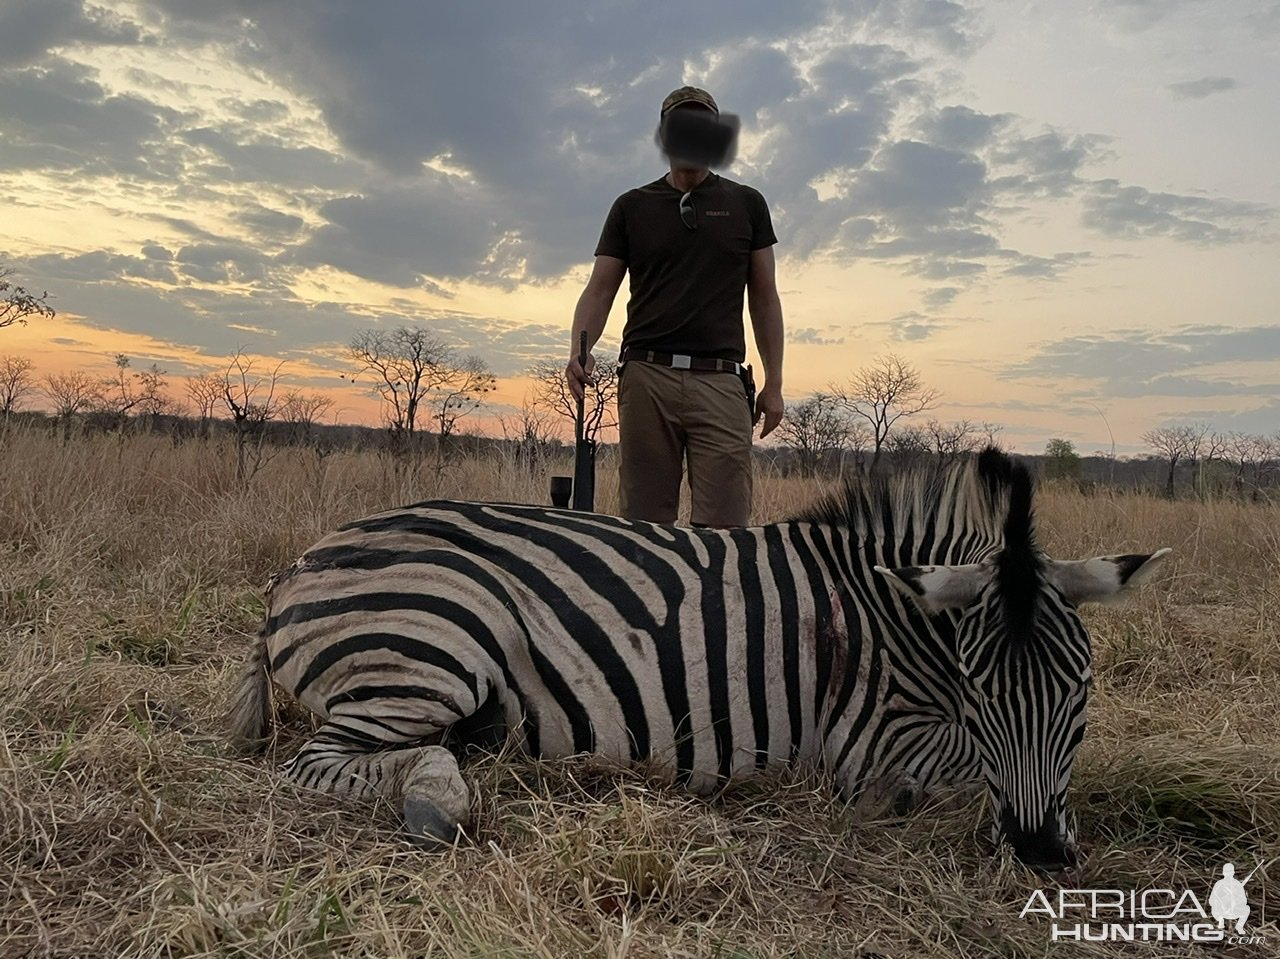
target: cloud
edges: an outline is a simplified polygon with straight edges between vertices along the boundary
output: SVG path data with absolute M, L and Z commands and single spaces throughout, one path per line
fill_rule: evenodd
M 452 313 L 299 301 L 290 290 L 304 271 L 329 267 L 385 286 L 446 296 L 463 281 L 509 289 L 555 281 L 588 262 L 609 203 L 622 191 L 657 178 L 665 167 L 651 139 L 662 95 L 683 82 L 703 83 L 744 120 L 743 149 L 730 177 L 760 187 L 771 204 L 783 258 L 884 263 L 934 284 L 922 294 L 921 311 L 891 320 L 896 340 L 921 340 L 945 326 L 931 315 L 985 280 L 1051 281 L 1096 257 L 1088 249 L 1022 249 L 1010 221 L 1040 201 L 1055 200 L 1105 236 L 1165 238 L 1192 245 L 1245 240 L 1260 235 L 1274 211 L 1260 204 L 1151 190 L 1091 173 L 1115 146 L 1106 136 L 1035 126 L 1023 117 L 956 104 L 948 73 L 982 39 L 971 8 L 944 0 L 865 0 L 853 6 L 822 0 L 743 0 L 730 16 L 706 6 L 621 0 L 596 10 L 565 0 L 485 5 L 387 2 L 377 12 L 332 0 L 300 4 L 277 0 L 161 0 L 136 7 L 140 25 L 67 0 L 5 4 L 0 33 L 0 178 L 9 186 L 43 176 L 49 193 L 142 223 L 129 250 L 90 250 L 40 259 L 40 268 L 68 284 L 59 292 L 93 320 L 225 352 L 234 337 L 267 337 L 308 350 L 345 341 L 360 323 L 426 319 L 512 370 L 561 334 Z M 148 44 L 157 58 L 97 73 L 101 44 Z M 189 54 L 197 65 L 218 58 L 217 80 L 195 71 L 166 76 L 162 64 Z M 800 328 L 792 342 L 839 342 L 830 330 Z
M 912 140 L 891 142 L 877 153 L 872 165 L 856 176 L 850 187 L 851 199 L 861 208 L 880 213 L 899 227 L 925 226 L 935 227 L 968 220 L 966 213 L 976 203 L 982 202 L 986 168 L 973 154 Z
M 174 257 L 179 272 L 187 277 L 210 284 L 261 284 L 269 280 L 271 260 L 258 247 L 237 243 L 224 242 L 192 244 L 180 248 Z
M 1176 99 L 1202 99 L 1218 93 L 1234 90 L 1238 84 L 1233 78 L 1218 76 L 1207 76 L 1195 80 L 1185 81 L 1170 84 L 1166 87 Z
M 904 34 L 925 37 L 941 48 L 953 54 L 970 53 L 982 37 L 976 26 L 977 15 L 974 9 L 951 0 L 899 0 L 899 2 L 881 2 L 872 4 L 872 23 L 881 28 Z
M 1280 392 L 1280 384 L 1270 383 L 1253 384 L 1215 378 L 1186 375 L 1158 375 L 1144 381 L 1136 379 L 1113 382 L 1108 390 L 1108 395 L 1119 397 L 1140 397 L 1153 396 L 1191 398 L 1196 397 L 1261 396 L 1272 396 Z
M 864 324 L 870 328 L 884 330 L 890 341 L 898 343 L 919 342 L 927 339 L 937 333 L 954 325 L 916 311 L 910 311 L 898 315 L 886 321 L 880 321 Z
M 302 266 L 330 265 L 362 277 L 405 289 L 420 285 L 424 276 L 445 281 L 465 279 L 508 283 L 518 267 L 515 251 L 502 243 L 499 212 L 484 191 L 457 179 L 437 174 L 416 178 L 409 186 L 371 189 L 366 195 L 347 196 L 328 201 L 317 211 L 326 223 L 288 253 L 289 261 Z
M 1081 174 L 1086 165 L 1107 157 L 1111 137 L 1091 134 L 1068 135 L 1056 129 L 1030 136 L 1021 136 L 1015 133 L 995 143 L 991 152 L 993 166 L 1002 172 L 992 180 L 992 189 L 1018 198 L 1035 197 L 1063 197 L 1076 193 L 1085 182 Z
M 1180 33 L 1202 45 L 1207 37 L 1239 31 L 1253 37 L 1272 35 L 1280 25 L 1280 11 L 1273 0 L 1233 0 L 1230 16 L 1203 16 L 1204 7 L 1200 0 L 1097 0 L 1089 12 L 1093 17 L 1108 23 L 1113 23 L 1122 30 L 1137 33 L 1159 29 L 1176 35 Z
M 1275 212 L 1266 205 L 1225 199 L 1152 192 L 1137 186 L 1124 186 L 1112 178 L 1095 181 L 1084 199 L 1083 223 L 1108 235 L 1122 237 L 1164 236 L 1199 245 L 1238 241 L 1254 238 L 1262 226 L 1270 221 Z
M 175 282 L 177 277 L 172 265 L 156 255 L 157 247 L 147 246 L 144 250 L 144 256 L 138 257 L 101 250 L 72 255 L 51 254 L 34 257 L 28 261 L 30 270 L 36 274 L 54 281 L 79 281 L 91 283 L 125 277 Z M 50 285 L 56 289 L 60 284 L 56 282 Z
M 762 111 L 776 108 L 780 103 L 803 93 L 805 86 L 798 73 L 796 63 L 783 51 L 767 45 L 753 45 L 728 50 L 705 79 L 706 88 L 712 90 L 725 111 L 737 113 L 746 120 L 755 121 Z
M 1094 255 L 1086 252 L 1064 252 L 1048 257 L 1043 257 L 1026 254 L 1014 254 L 1010 256 L 1010 265 L 1003 270 L 1005 275 L 1048 280 L 1060 279 L 1064 272 L 1075 266 L 1095 259 Z
M 129 330 L 181 349 L 215 357 L 227 356 L 239 348 L 334 367 L 354 333 L 370 326 L 422 325 L 444 337 L 464 353 L 479 353 L 500 376 L 518 374 L 538 360 L 563 352 L 565 332 L 563 325 L 533 324 L 518 319 L 422 307 L 403 301 L 386 308 L 359 303 L 303 302 L 288 292 L 270 259 L 238 245 L 191 244 L 166 259 L 164 247 L 149 243 L 143 256 L 97 251 L 77 255 L 45 254 L 23 260 L 0 250 L 0 261 L 17 264 L 32 287 L 46 285 L 58 290 L 57 307 L 61 315 L 77 317 L 86 325 L 106 329 L 117 328 L 118 318 L 127 317 Z M 251 287 L 245 290 L 213 285 L 218 281 Z
M 131 45 L 143 42 L 143 33 L 138 25 L 101 6 L 90 6 L 78 0 L 7 0 L 0 8 L 0 67 L 21 66 L 38 61 L 52 48 L 72 43 L 107 45 Z
M 149 24 L 170 50 L 204 44 L 253 76 L 267 77 L 319 111 L 328 130 L 322 140 L 282 96 L 218 97 L 216 110 L 177 112 L 146 100 L 151 93 L 192 99 L 190 87 L 132 67 L 141 93 L 112 96 L 87 68 L 52 59 L 39 70 L 7 74 L 12 168 L 58 168 L 155 179 L 187 199 L 231 205 L 239 236 L 217 236 L 203 225 L 198 240 L 265 244 L 295 266 L 329 265 L 384 284 L 442 290 L 459 278 L 506 287 L 552 280 L 586 261 L 613 197 L 661 171 L 651 136 L 661 95 L 686 79 L 702 83 L 748 122 L 742 161 L 729 175 L 760 187 L 772 205 L 782 256 L 889 260 L 913 275 L 967 285 L 991 270 L 1034 279 L 1055 277 L 1083 260 L 1083 255 L 1009 250 L 1002 239 L 1001 216 L 1029 198 L 1088 194 L 1087 220 L 1106 232 L 1163 232 L 1193 242 L 1239 235 L 1230 201 L 1189 211 L 1139 187 L 1089 185 L 1082 170 L 1106 154 L 1107 138 L 1052 130 L 1028 133 L 1017 116 L 932 104 L 940 90 L 928 71 L 930 52 L 964 53 L 977 39 L 966 8 L 940 0 L 871 0 L 853 9 L 810 0 L 781 9 L 762 0 L 739 4 L 731 20 L 662 3 L 639 6 L 626 47 L 608 41 L 622 12 L 586 17 L 568 0 L 541 5 L 536 13 L 512 3 L 501 18 L 469 5 L 441 13 L 412 3 L 389 5 L 376 19 L 338 2 L 299 6 L 278 0 L 210 5 L 187 0 L 162 0 L 148 7 Z M 870 28 L 885 41 L 875 44 L 837 41 Z M 475 50 L 501 50 L 476 72 Z M 695 28 L 715 23 L 715 47 Z
M 836 328 L 829 328 L 825 330 L 809 327 L 789 329 L 786 332 L 786 340 L 790 343 L 805 345 L 839 345 L 845 342 L 845 336 L 831 336 L 829 331 Z
M 201 173 L 201 167 L 211 168 L 203 172 L 216 174 L 212 179 L 227 183 L 268 183 L 280 189 L 335 190 L 348 186 L 362 174 L 362 168 L 348 159 L 324 149 L 305 144 L 291 144 L 274 135 L 261 133 L 241 124 L 225 124 L 218 127 L 202 126 L 185 129 L 179 137 L 195 151 L 190 161 L 194 173 Z
M 1192 0 L 1099 0 L 1092 9 L 1095 14 L 1111 19 L 1124 29 L 1135 32 L 1148 30 L 1181 12 Z
M 933 288 L 922 295 L 922 304 L 932 310 L 943 309 L 951 304 L 962 291 L 960 287 L 951 286 Z
M 809 183 L 836 170 L 858 170 L 876 153 L 897 108 L 918 92 L 917 60 L 888 43 L 831 45 L 826 38 L 861 25 L 951 52 L 972 43 L 970 11 L 943 0 L 872 1 L 853 12 L 815 1 L 779 6 L 760 0 L 736 5 L 733 18 L 665 3 L 636 5 L 625 47 L 613 41 L 622 10 L 586 17 L 570 2 L 540 4 L 537 13 L 513 3 L 500 18 L 472 6 L 452 8 L 447 15 L 412 4 L 396 5 L 374 19 L 339 3 L 298 7 L 280 2 L 203 6 L 185 0 L 161 0 L 173 31 L 195 26 L 224 29 L 232 17 L 250 17 L 252 43 L 233 47 L 244 63 L 273 74 L 299 95 L 316 103 L 349 156 L 366 159 L 395 177 L 395 185 L 377 176 L 358 190 L 370 209 L 383 209 L 378 196 L 418 189 L 428 195 L 415 205 L 440 207 L 437 185 L 421 177 L 423 164 L 442 158 L 473 180 L 489 204 L 469 218 L 433 219 L 465 249 L 459 256 L 429 255 L 439 278 L 480 260 L 475 279 L 509 283 L 555 277 L 587 259 L 611 199 L 627 188 L 654 178 L 662 167 L 651 139 L 659 100 L 670 88 L 690 78 L 711 87 L 726 110 L 742 113 L 757 143 L 734 176 L 760 186 L 772 202 L 785 253 L 799 255 L 834 246 L 856 197 L 823 209 Z M 405 286 L 417 271 L 402 252 L 385 265 L 339 249 L 353 230 L 344 210 L 331 206 L 330 222 L 297 253 Z M 204 128 L 185 134 L 185 142 L 213 152 L 232 170 L 294 165 L 292 156 L 269 162 L 243 156 L 243 137 Z M 825 50 L 800 72 L 800 53 L 780 49 L 779 38 L 821 43 Z M 879 179 L 915 172 L 888 154 Z M 475 72 L 474 51 L 480 45 L 502 51 Z M 434 237 L 417 237 L 408 247 L 433 247 Z M 475 219 L 488 226 L 484 236 L 475 236 Z
M 921 138 L 936 145 L 950 149 L 974 151 L 992 143 L 996 134 L 1016 124 L 1016 117 L 1010 114 L 985 114 L 962 105 L 948 106 L 920 118 L 917 129 Z
M 53 57 L 40 66 L 0 72 L 0 129 L 4 130 L 5 149 L 0 160 L 0 170 L 45 170 L 74 171 L 84 175 L 158 179 L 175 177 L 181 167 L 170 146 L 170 133 L 182 118 L 178 112 L 130 93 L 112 94 L 94 78 L 94 70 Z
M 1240 377 L 1242 364 L 1252 364 L 1274 377 L 1280 366 L 1280 325 L 1239 327 L 1201 325 L 1180 327 L 1166 333 L 1143 329 L 1118 330 L 1108 334 L 1072 336 L 1042 345 L 1028 359 L 1006 367 L 999 373 L 1003 378 L 1042 380 L 1056 384 L 1066 395 L 1080 397 L 1104 394 L 1115 397 L 1167 396 L 1176 397 L 1274 396 L 1280 389 L 1279 384 Z M 1229 365 L 1235 377 L 1223 378 L 1214 368 Z
M 233 219 L 244 226 L 251 235 L 262 240 L 282 242 L 298 234 L 306 222 L 299 216 L 266 207 L 258 203 L 252 203 L 233 213 Z
M 1277 435 L 1276 425 L 1280 420 L 1280 399 L 1271 398 L 1266 402 L 1254 405 L 1242 410 L 1238 408 L 1201 408 L 1188 411 L 1174 421 L 1179 423 L 1194 422 L 1211 422 L 1217 430 L 1225 432 L 1236 432 L 1273 437 Z

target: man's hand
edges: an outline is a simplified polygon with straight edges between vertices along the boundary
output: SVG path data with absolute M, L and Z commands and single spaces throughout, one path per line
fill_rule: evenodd
M 594 385 L 593 373 L 595 366 L 595 360 L 593 355 L 588 352 L 585 370 L 576 354 L 571 357 L 565 368 L 565 376 L 569 389 L 575 400 L 583 400 L 585 395 L 585 389 L 587 385 Z
M 763 416 L 763 427 L 760 435 L 761 439 L 767 437 L 780 423 L 784 410 L 784 404 L 780 387 L 766 383 L 757 396 L 756 408 L 753 425 L 760 422 Z

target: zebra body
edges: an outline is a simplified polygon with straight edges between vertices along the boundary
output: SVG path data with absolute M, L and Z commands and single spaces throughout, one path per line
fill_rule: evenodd
M 641 762 L 698 792 L 779 764 L 822 761 L 826 720 L 852 709 L 865 718 L 856 729 L 868 741 L 886 741 L 877 723 L 887 712 L 889 668 L 882 638 L 892 622 L 878 606 L 903 602 L 862 560 L 854 573 L 874 615 L 850 629 L 847 579 L 835 576 L 825 560 L 843 548 L 831 528 L 799 523 L 722 532 L 664 527 L 589 514 L 516 505 L 424 503 L 364 519 L 322 539 L 271 585 L 267 648 L 274 680 L 319 716 L 361 737 L 421 739 L 424 708 L 440 730 L 477 712 L 493 697 L 505 725 L 531 754 L 552 758 L 587 752 L 621 762 Z M 855 740 L 844 754 L 864 757 Z
M 586 753 L 642 764 L 695 791 L 708 792 L 727 780 L 798 762 L 821 765 L 844 795 L 901 805 L 938 784 L 992 781 L 966 682 L 964 610 L 981 591 L 930 609 L 930 578 L 950 577 L 936 593 L 955 592 L 965 570 L 981 568 L 989 591 L 994 559 L 1003 554 L 1012 509 L 1008 462 L 986 461 L 895 484 L 860 486 L 797 521 L 733 530 L 684 529 L 533 506 L 436 502 L 396 509 L 349 524 L 318 542 L 270 583 L 260 662 L 241 695 L 240 738 L 261 738 L 266 675 L 325 721 L 287 770 L 301 784 L 362 795 L 387 793 L 403 797 L 411 830 L 448 839 L 468 818 L 469 794 L 443 741 L 514 738 L 530 753 L 548 758 Z M 1072 756 L 1083 728 L 1083 699 L 1074 685 L 1063 732 Z M 1043 807 L 1066 789 L 1061 768 L 1054 767 L 1026 802 Z M 1036 832 L 1049 814 L 1039 809 L 1023 824 L 1003 822 L 996 831 Z

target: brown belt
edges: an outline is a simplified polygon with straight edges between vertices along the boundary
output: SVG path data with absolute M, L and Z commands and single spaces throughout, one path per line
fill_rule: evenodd
M 723 359 L 696 357 L 679 354 L 672 354 L 640 349 L 634 347 L 623 350 L 619 361 L 625 363 L 635 361 L 645 362 L 677 369 L 705 372 L 727 372 L 742 375 L 744 368 L 742 364 Z

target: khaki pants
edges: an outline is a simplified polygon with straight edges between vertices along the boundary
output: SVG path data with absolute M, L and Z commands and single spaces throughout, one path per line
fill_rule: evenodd
M 744 526 L 749 520 L 752 494 L 751 453 L 753 427 L 742 380 L 735 373 L 681 371 L 646 362 L 634 361 L 627 363 L 619 385 L 620 477 L 621 512 L 624 518 L 670 524 L 677 520 L 682 472 L 686 458 L 691 496 L 691 523 L 709 526 Z

